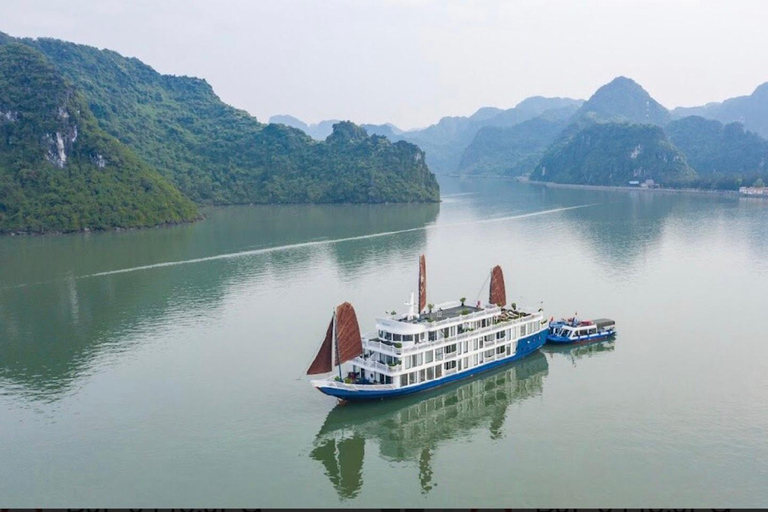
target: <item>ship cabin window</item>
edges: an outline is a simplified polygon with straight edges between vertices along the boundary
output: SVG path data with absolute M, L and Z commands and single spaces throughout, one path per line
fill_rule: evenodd
M 479 347 L 479 349 L 482 349 L 483 347 L 484 342 L 482 338 L 481 337 L 478 341 Z
M 443 329 L 442 330 L 443 338 L 447 338 L 450 336 L 450 332 L 449 328 L 445 328 Z
M 419 371 L 419 382 L 424 382 L 426 379 L 426 373 L 425 369 L 423 369 Z
M 511 345 L 508 344 L 506 347 L 506 354 L 507 356 L 511 355 Z
M 410 369 L 412 366 L 412 361 L 411 357 L 405 357 L 404 360 L 404 364 L 405 364 L 404 368 L 406 369 Z
M 505 348 L 504 346 L 500 346 L 496 348 L 496 354 L 504 354 L 505 350 Z
M 457 326 L 452 326 L 449 328 L 449 332 L 450 336 L 456 336 Z
M 522 325 L 520 329 L 521 329 L 520 335 L 521 337 L 526 335 L 527 333 L 527 324 L 523 324 L 525 325 Z
M 501 330 L 503 331 L 498 331 L 496 334 L 496 339 L 499 340 L 504 339 L 505 335 L 505 331 Z
M 393 341 L 398 342 L 402 341 L 402 335 L 398 334 L 393 334 Z
M 428 367 L 426 370 L 427 380 L 433 380 L 434 378 L 434 367 Z
M 441 361 L 443 358 L 443 348 L 436 348 L 435 351 L 435 360 L 437 361 Z
M 485 358 L 488 359 L 493 358 L 494 356 L 494 349 L 490 349 L 490 350 L 485 351 Z
M 474 339 L 473 342 L 473 350 L 477 350 L 478 348 L 478 344 L 479 340 L 478 339 Z
M 463 359 L 463 368 L 466 369 L 469 367 L 469 359 L 470 358 L 466 357 L 464 358 Z
M 433 362 L 434 358 L 434 352 L 431 350 L 424 352 L 425 363 L 429 363 Z
M 456 344 L 452 344 L 445 347 L 445 355 L 454 353 L 457 351 L 457 347 Z
M 466 353 L 468 352 L 468 340 L 465 340 L 463 343 L 463 352 Z
M 440 378 L 442 377 L 442 364 L 441 364 L 434 366 L 435 374 L 435 378 L 439 379 Z
M 417 382 L 417 372 L 412 372 L 408 374 L 409 380 L 409 384 L 416 384 Z
M 414 341 L 413 336 L 414 335 L 402 335 L 402 341 L 405 342 L 412 342 Z
M 456 368 L 457 364 L 455 360 L 451 360 L 453 361 L 448 361 L 444 363 L 445 370 L 449 370 L 454 369 Z
M 484 337 L 484 340 L 489 342 L 493 341 L 494 337 L 494 335 L 493 334 L 489 334 Z
M 477 366 L 478 364 L 478 354 L 474 354 L 473 357 L 473 366 Z
M 386 331 L 382 331 L 383 337 L 382 339 L 389 341 L 392 341 L 393 338 L 392 333 Z
M 438 332 L 436 331 L 429 331 L 428 334 L 428 340 L 431 341 L 436 341 L 438 337 Z
M 423 364 L 423 353 L 419 353 L 414 356 L 416 359 L 416 361 L 415 366 L 419 366 Z
M 407 374 L 404 374 L 400 376 L 400 386 L 407 386 L 408 384 L 408 378 Z

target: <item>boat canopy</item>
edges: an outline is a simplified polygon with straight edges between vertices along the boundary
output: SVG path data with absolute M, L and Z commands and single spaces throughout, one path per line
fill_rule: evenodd
M 615 322 L 613 320 L 605 318 L 601 318 L 593 321 L 594 323 L 599 329 L 611 327 L 615 326 Z

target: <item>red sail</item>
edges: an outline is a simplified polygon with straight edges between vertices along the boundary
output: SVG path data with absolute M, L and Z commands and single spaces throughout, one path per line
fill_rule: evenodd
M 419 260 L 419 279 L 418 288 L 419 292 L 418 303 L 419 307 L 418 312 L 421 313 L 426 307 L 426 268 L 425 257 L 422 253 Z
M 334 364 L 338 365 L 361 355 L 363 351 L 360 330 L 354 309 L 350 303 L 346 302 L 337 307 L 336 314 L 336 360 Z
M 500 306 L 506 305 L 506 294 L 503 273 L 501 267 L 497 265 L 492 270 L 490 285 L 489 302 Z
M 307 371 L 307 375 L 326 373 L 330 372 L 332 369 L 332 355 L 333 319 L 331 319 L 325 338 L 314 360 Z

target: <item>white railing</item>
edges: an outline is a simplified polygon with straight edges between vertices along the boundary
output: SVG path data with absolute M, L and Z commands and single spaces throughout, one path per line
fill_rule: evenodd
M 375 349 L 380 352 L 387 353 L 391 355 L 400 355 L 402 352 L 402 348 L 398 348 L 392 345 L 387 344 L 382 342 L 369 339 L 365 339 L 364 348 Z
M 355 360 L 355 363 L 358 365 L 364 367 L 367 369 L 373 369 L 378 370 L 389 373 L 390 372 L 396 372 L 400 370 L 401 366 L 400 364 L 392 366 L 370 358 L 368 359 L 360 357 Z
M 383 342 L 366 339 L 364 344 L 365 348 L 373 349 L 391 355 L 398 356 L 437 347 L 448 344 L 460 342 L 478 337 L 478 336 L 504 329 L 514 327 L 518 325 L 533 321 L 535 327 L 533 332 L 538 332 L 539 328 L 535 324 L 536 319 L 534 317 L 540 313 L 527 313 L 527 316 L 519 318 L 500 321 L 492 324 L 488 326 L 461 333 L 452 337 L 444 338 L 438 338 L 437 340 L 414 343 L 408 342 L 408 345 L 401 344 L 400 348 Z M 461 317 L 462 318 L 468 318 L 491 310 L 499 312 L 501 308 L 497 307 Z M 506 337 L 502 340 L 493 340 L 489 342 L 484 342 L 485 344 L 492 345 L 499 341 L 507 341 Z M 430 330 L 441 323 L 437 322 L 429 325 Z M 452 322 L 456 319 L 452 317 L 448 323 Z

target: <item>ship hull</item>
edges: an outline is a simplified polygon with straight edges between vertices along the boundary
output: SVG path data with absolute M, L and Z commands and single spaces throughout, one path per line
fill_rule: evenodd
M 497 368 L 526 357 L 541 348 L 547 340 L 548 329 L 519 340 L 516 354 L 438 379 L 410 386 L 400 388 L 381 390 L 372 389 L 367 391 L 364 385 L 358 386 L 354 389 L 347 389 L 332 385 L 324 385 L 316 380 L 315 387 L 324 394 L 348 401 L 357 401 L 378 400 L 405 396 L 436 388 L 440 386 L 471 377 L 492 369 Z
M 566 344 L 575 345 L 589 343 L 596 341 L 605 340 L 615 335 L 615 331 L 609 331 L 611 332 L 598 333 L 593 335 L 578 337 L 580 338 L 568 338 L 560 336 L 548 335 L 546 341 L 548 343 L 566 345 Z

